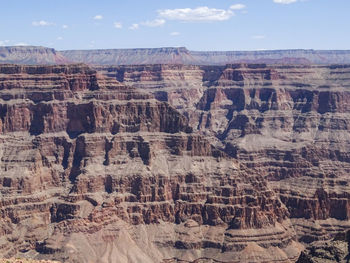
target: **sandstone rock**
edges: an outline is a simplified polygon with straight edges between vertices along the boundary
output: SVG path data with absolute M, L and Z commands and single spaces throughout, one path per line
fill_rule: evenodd
M 64 262 L 129 262 L 204 261 L 229 262 L 233 259 L 240 262 L 260 262 L 264 261 L 289 262 L 297 259 L 302 248 L 296 241 L 295 234 L 286 208 L 259 172 L 240 163 L 210 143 L 203 135 L 193 132 L 186 118 L 166 102 L 160 102 L 147 94 L 108 78 L 83 65 L 55 66 L 27 66 L 5 65 L 0 67 L 0 161 L 0 232 L 0 255 L 6 258 L 16 256 L 39 259 L 52 259 Z
M 236 158 L 247 166 L 256 169 L 269 180 L 269 184 L 278 194 L 288 209 L 300 241 L 308 243 L 316 240 L 329 239 L 338 232 L 349 228 L 349 185 L 350 181 L 348 177 L 350 157 L 349 132 L 349 89 L 350 65 L 313 66 L 301 65 L 283 65 L 269 66 L 265 64 L 234 64 L 225 66 L 148 65 L 96 67 L 99 71 L 124 83 L 152 93 L 159 101 L 167 101 L 187 117 L 191 126 L 205 136 L 209 136 L 214 143 L 232 157 Z

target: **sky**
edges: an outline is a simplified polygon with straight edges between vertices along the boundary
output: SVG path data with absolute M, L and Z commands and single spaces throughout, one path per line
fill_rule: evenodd
M 0 0 L 0 46 L 29 45 L 52 47 L 58 50 L 77 49 L 136 48 L 173 47 L 186 47 L 191 50 L 207 51 L 214 50 L 250 50 L 283 49 L 350 49 L 350 0 L 164 0 L 15 0 Z

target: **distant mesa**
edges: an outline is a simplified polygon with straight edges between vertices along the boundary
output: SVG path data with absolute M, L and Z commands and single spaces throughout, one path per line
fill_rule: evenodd
M 129 49 L 108 49 L 86 50 L 68 50 L 58 51 L 52 48 L 37 46 L 9 46 L 5 47 L 0 47 L 0 63 L 11 63 L 36 65 L 41 64 L 49 64 L 85 63 L 93 65 L 124 65 L 147 64 L 173 64 L 196 65 L 222 65 L 236 63 L 255 63 L 278 64 L 343 64 L 350 63 L 350 50 L 306 50 L 302 49 L 282 50 L 246 51 L 191 51 L 184 47 L 143 48 Z
M 70 62 L 64 55 L 52 48 L 43 47 L 35 46 L 8 46 L 6 47 L 0 47 L 0 63 L 7 63 L 28 64 L 32 65 L 49 64 L 65 64 Z

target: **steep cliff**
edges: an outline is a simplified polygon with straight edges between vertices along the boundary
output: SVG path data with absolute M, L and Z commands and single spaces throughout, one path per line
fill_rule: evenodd
M 40 259 L 51 259 L 67 262 L 264 262 L 289 262 L 297 259 L 302 247 L 296 240 L 287 209 L 267 183 L 259 171 L 247 167 L 214 146 L 203 136 L 192 131 L 186 118 L 166 102 L 161 102 L 147 94 L 105 77 L 84 65 L 54 66 L 35 66 L 1 65 L 0 70 L 0 214 L 0 256 L 8 258 L 16 256 Z
M 349 135 L 350 123 L 350 65 L 319 66 L 295 65 L 284 65 L 268 66 L 264 64 L 233 64 L 225 66 L 203 66 L 157 65 L 106 67 L 97 68 L 104 74 L 115 78 L 127 84 L 153 93 L 158 100 L 167 101 L 187 117 L 191 126 L 203 134 L 210 137 L 212 141 L 229 155 L 237 159 L 248 167 L 255 169 L 269 181 L 269 185 L 277 192 L 288 209 L 300 241 L 307 243 L 317 240 L 330 238 L 338 232 L 349 228 L 350 204 L 350 180 L 348 176 L 350 169 L 350 139 Z

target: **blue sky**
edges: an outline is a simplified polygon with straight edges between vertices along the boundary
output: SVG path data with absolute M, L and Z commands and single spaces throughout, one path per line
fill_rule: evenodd
M 68 49 L 134 48 L 149 47 L 184 46 L 191 50 L 248 50 L 309 48 L 318 49 L 350 49 L 350 0 L 171 0 L 55 0 L 1 0 L 0 19 L 0 45 L 18 45 L 22 44 L 48 46 L 59 50 Z

